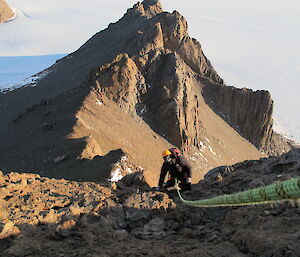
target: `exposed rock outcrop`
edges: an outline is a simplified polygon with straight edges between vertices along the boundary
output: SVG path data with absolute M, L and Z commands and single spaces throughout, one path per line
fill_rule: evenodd
M 263 90 L 254 92 L 250 89 L 245 89 L 247 88 L 240 89 L 232 87 L 222 86 L 215 86 L 213 90 L 210 91 L 211 103 L 214 104 L 216 109 L 220 111 L 221 116 L 232 126 L 238 131 L 240 131 L 243 136 L 251 142 L 258 148 L 264 150 L 269 144 L 271 140 L 273 130 L 272 129 L 273 122 L 272 118 L 273 106 L 273 100 L 272 100 L 269 92 Z
M 263 185 L 270 184 L 270 182 L 277 179 L 280 180 L 286 180 L 292 177 L 297 177 L 299 173 L 300 169 L 300 148 L 296 148 L 284 154 L 283 154 L 278 157 L 263 158 L 258 160 L 251 161 L 251 160 L 246 161 L 229 166 L 223 166 L 217 167 L 209 171 L 205 176 L 205 180 L 222 185 L 232 185 L 234 188 L 234 190 L 247 190 L 250 186 L 253 181 L 253 185 Z M 238 180 L 243 181 L 242 184 L 238 184 Z M 247 179 L 248 184 L 244 183 Z
M 0 0 L 0 23 L 8 22 L 9 21 L 13 18 L 15 14 L 13 10 L 9 7 L 5 0 Z

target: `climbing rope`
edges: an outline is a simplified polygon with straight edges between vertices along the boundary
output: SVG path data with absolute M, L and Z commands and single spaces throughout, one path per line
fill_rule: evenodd
M 186 200 L 181 196 L 179 188 L 176 182 L 177 190 L 178 194 L 182 202 L 187 205 L 197 207 L 211 207 L 230 206 L 234 206 L 251 205 L 269 203 L 274 202 L 278 202 L 284 200 L 300 200 L 300 177 L 295 179 L 291 179 L 283 182 L 276 183 L 266 186 L 260 187 L 253 189 L 237 193 L 227 195 L 223 195 L 216 197 L 208 199 L 198 200 Z

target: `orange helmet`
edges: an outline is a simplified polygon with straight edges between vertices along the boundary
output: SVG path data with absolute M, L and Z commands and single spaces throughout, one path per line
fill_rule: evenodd
M 162 156 L 163 158 L 169 155 L 173 155 L 172 154 L 169 150 L 165 150 L 162 152 Z

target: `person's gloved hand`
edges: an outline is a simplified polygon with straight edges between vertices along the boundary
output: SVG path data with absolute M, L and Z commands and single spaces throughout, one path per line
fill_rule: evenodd
M 186 183 L 184 187 L 185 190 L 191 190 L 192 186 L 191 181 L 192 183 L 191 177 L 186 177 Z
M 192 181 L 191 177 L 186 177 L 186 182 L 187 184 L 191 184 L 192 182 Z

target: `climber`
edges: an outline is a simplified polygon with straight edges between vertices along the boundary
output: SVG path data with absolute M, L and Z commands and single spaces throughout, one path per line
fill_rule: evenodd
M 175 148 L 176 149 L 172 148 L 171 149 L 163 151 L 162 156 L 164 160 L 164 162 L 162 166 L 159 180 L 158 187 L 157 189 L 161 191 L 162 190 L 171 187 L 175 185 L 175 180 L 176 178 L 179 182 L 179 187 L 180 187 L 182 191 L 189 190 L 191 190 L 191 179 L 192 171 L 191 166 L 185 157 L 181 155 L 179 150 Z M 169 172 L 170 178 L 166 181 L 168 182 L 164 183 L 165 178 L 168 172 Z

